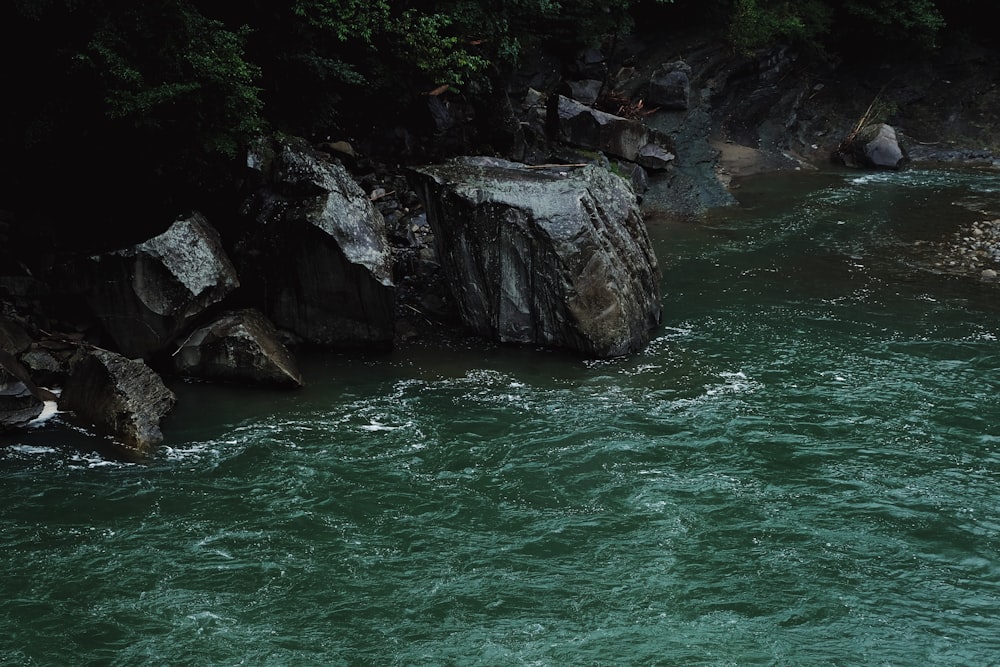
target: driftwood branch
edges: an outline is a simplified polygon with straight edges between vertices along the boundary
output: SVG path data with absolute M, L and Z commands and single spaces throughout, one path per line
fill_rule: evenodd
M 875 96 L 862 116 L 852 131 L 848 134 L 848 140 L 853 140 L 864 126 L 870 121 L 876 105 L 881 99 L 885 89 L 884 85 Z

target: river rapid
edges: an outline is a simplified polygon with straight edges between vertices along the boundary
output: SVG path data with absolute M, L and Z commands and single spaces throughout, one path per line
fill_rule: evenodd
M 313 355 L 303 361 L 308 387 L 294 394 L 178 383 L 179 407 L 164 425 L 166 444 L 145 464 L 121 462 L 57 416 L 34 429 L 0 438 L 0 664 L 35 665 L 1000 665 L 1000 304 L 996 286 L 912 268 L 907 253 L 912 241 L 941 239 L 1000 206 L 1000 175 L 914 170 L 898 173 L 788 173 L 744 179 L 736 191 L 741 204 L 694 222 L 649 222 L 664 274 L 663 325 L 646 351 L 627 358 L 597 361 L 551 351 L 462 342 L 446 347 L 417 343 L 383 356 Z

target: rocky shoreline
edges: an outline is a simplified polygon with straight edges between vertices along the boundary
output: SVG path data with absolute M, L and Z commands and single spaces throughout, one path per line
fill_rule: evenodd
M 797 55 L 785 48 L 737 59 L 717 46 L 694 42 L 667 45 L 633 43 L 613 54 L 586 52 L 561 75 L 549 65 L 528 68 L 510 83 L 511 150 L 473 182 L 454 174 L 387 161 L 387 155 L 360 155 L 350 141 L 309 142 L 287 137 L 267 138 L 249 154 L 242 210 L 233 214 L 239 234 L 222 235 L 198 212 L 178 218 L 162 235 L 107 252 L 48 260 L 44 267 L 27 265 L 6 245 L 0 295 L 0 430 L 18 428 L 40 415 L 45 399 L 34 386 L 66 387 L 59 407 L 119 442 L 129 456 L 143 457 L 162 439 L 158 423 L 174 404 L 162 378 L 187 377 L 207 381 L 297 387 L 303 382 L 293 354 L 298 347 L 386 349 L 419 341 L 470 335 L 497 342 L 538 344 L 609 356 L 636 350 L 659 319 L 657 270 L 639 216 L 695 219 L 712 207 L 734 205 L 733 180 L 765 171 L 818 168 L 836 156 L 853 168 L 902 168 L 907 164 L 1000 168 L 995 146 L 968 132 L 976 123 L 939 117 L 994 75 L 972 67 L 971 82 L 957 81 L 941 92 L 914 67 L 896 88 L 913 103 L 897 110 L 899 127 L 867 116 L 872 90 L 886 91 L 881 68 L 849 76 L 845 71 L 801 68 Z M 944 240 L 911 245 L 914 267 L 994 284 L 1000 267 L 1000 217 L 992 215 Z M 475 121 L 462 97 L 446 93 L 428 100 L 435 129 L 427 141 L 470 150 Z M 0 241 L 14 229 L 15 213 L 0 217 Z M 622 193 L 595 176 L 611 172 L 624 180 Z M 525 203 L 527 191 L 556 188 Z M 939 103 L 937 133 L 928 118 Z M 463 198 L 472 208 L 455 208 Z
M 956 231 L 949 239 L 942 241 L 917 241 L 912 244 L 913 265 L 921 270 L 991 284 L 997 284 L 1000 271 L 1000 218 L 977 221 Z

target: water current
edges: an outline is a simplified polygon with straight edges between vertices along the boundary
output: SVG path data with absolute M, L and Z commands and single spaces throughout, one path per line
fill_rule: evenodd
M 54 419 L 0 441 L 0 665 L 1000 665 L 1000 324 L 997 288 L 909 268 L 904 249 L 911 240 L 942 238 L 1000 205 L 1000 175 L 913 170 L 896 174 L 801 173 L 745 179 L 737 191 L 741 204 L 693 222 L 649 222 L 664 273 L 664 322 L 648 349 L 625 359 L 596 361 L 550 351 L 465 343 L 447 347 L 416 343 L 385 356 L 313 355 L 304 360 L 308 387 L 294 394 L 178 383 L 179 409 L 165 424 L 166 444 L 144 465 L 115 460 L 93 438 Z

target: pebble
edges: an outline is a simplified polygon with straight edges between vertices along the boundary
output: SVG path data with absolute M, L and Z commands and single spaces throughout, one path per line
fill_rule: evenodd
M 935 256 L 929 259 L 934 267 L 952 274 L 959 274 L 978 278 L 983 282 L 998 282 L 998 270 L 1000 270 L 1000 219 L 977 221 L 955 233 L 950 241 L 938 242 L 917 241 L 914 245 L 932 248 Z

